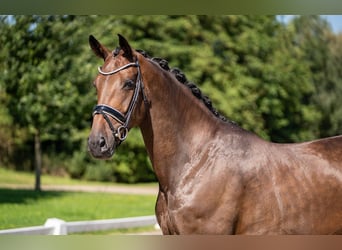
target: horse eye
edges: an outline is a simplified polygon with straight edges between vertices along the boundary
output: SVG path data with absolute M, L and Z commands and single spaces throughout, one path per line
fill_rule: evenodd
M 135 83 L 131 80 L 126 80 L 124 83 L 124 84 L 123 88 L 127 90 L 130 90 L 135 88 Z

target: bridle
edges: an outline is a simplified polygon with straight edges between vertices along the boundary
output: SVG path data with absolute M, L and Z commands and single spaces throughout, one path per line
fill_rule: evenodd
M 98 114 L 102 115 L 108 124 L 111 130 L 114 137 L 118 139 L 120 145 L 127 137 L 129 129 L 128 127 L 131 119 L 131 116 L 135 108 L 140 92 L 142 93 L 143 99 L 146 106 L 149 104 L 144 91 L 144 87 L 141 75 L 140 66 L 137 58 L 136 62 L 129 63 L 118 68 L 112 71 L 106 72 L 102 71 L 102 67 L 98 67 L 99 73 L 105 76 L 112 75 L 130 67 L 137 67 L 137 71 L 138 71 L 136 80 L 136 84 L 133 95 L 126 114 L 124 114 L 115 108 L 112 107 L 105 104 L 99 104 L 94 107 L 93 112 L 93 117 Z M 114 119 L 121 124 L 116 130 L 108 116 L 112 117 Z

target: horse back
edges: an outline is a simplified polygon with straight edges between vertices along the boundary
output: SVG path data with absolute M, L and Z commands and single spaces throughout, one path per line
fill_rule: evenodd
M 338 163 L 337 165 L 342 171 L 342 135 L 338 136 L 326 138 L 309 142 L 304 144 L 303 146 L 307 148 L 311 152 L 319 157 L 324 159 L 330 162 L 334 162 Z
M 236 233 L 257 234 L 271 233 L 300 234 L 342 234 L 342 136 L 337 136 L 303 143 L 285 144 L 270 143 L 256 140 L 256 145 L 251 156 L 244 173 L 248 177 L 244 196 L 241 203 L 239 221 Z

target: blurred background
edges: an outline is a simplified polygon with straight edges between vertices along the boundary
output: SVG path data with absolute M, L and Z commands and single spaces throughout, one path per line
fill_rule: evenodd
M 96 93 L 91 84 L 97 73 L 97 67 L 102 64 L 102 60 L 94 56 L 88 45 L 88 37 L 91 33 L 102 43 L 112 50 L 118 45 L 116 33 L 120 33 L 127 38 L 133 48 L 146 50 L 150 56 L 166 58 L 171 66 L 181 69 L 190 81 L 195 82 L 213 102 L 213 106 L 228 118 L 265 139 L 277 142 L 297 142 L 342 134 L 342 35 L 337 27 L 333 29 L 326 16 L 222 16 L 78 16 L 12 16 L 0 16 L 0 168 L 32 173 L 37 168 L 44 174 L 84 180 L 131 183 L 156 181 L 138 128 L 133 129 L 125 142 L 120 147 L 113 159 L 105 161 L 94 160 L 88 155 L 86 144 L 91 125 L 93 107 L 96 103 Z

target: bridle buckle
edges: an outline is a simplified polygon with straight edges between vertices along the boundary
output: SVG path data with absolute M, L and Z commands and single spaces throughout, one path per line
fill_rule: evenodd
M 124 141 L 127 137 L 128 133 L 128 129 L 127 127 L 122 125 L 123 126 L 119 126 L 116 131 L 115 136 L 117 138 L 121 141 Z

